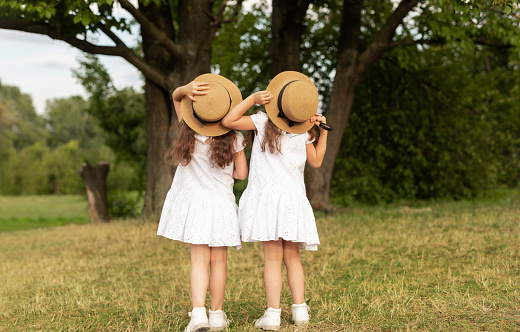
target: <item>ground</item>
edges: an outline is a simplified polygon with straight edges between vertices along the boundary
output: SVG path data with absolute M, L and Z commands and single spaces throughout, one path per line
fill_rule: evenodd
M 348 208 L 333 215 L 318 215 L 317 220 L 321 243 L 318 252 L 302 252 L 302 259 L 306 276 L 306 300 L 311 308 L 311 324 L 297 328 L 290 323 L 290 292 L 285 282 L 282 297 L 282 331 L 520 331 L 520 195 L 516 192 L 494 200 L 430 203 L 397 204 L 388 206 Z M 189 320 L 187 313 L 190 299 L 189 276 L 189 246 L 156 236 L 157 222 L 134 220 L 124 220 L 103 224 L 68 225 L 56 227 L 0 232 L 0 330 L 5 331 L 95 331 L 183 331 Z M 261 243 L 245 243 L 240 251 L 229 249 L 228 282 L 224 309 L 231 320 L 229 331 L 254 331 L 253 322 L 265 311 Z

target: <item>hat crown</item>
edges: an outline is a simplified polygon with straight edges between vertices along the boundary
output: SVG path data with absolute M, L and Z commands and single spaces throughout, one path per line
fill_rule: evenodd
M 287 83 L 281 97 L 281 106 L 286 117 L 295 122 L 304 122 L 313 117 L 319 106 L 319 99 L 317 90 L 314 85 L 304 81 L 296 80 L 295 81 Z
M 220 82 L 208 81 L 210 88 L 207 95 L 196 96 L 197 101 L 192 103 L 193 109 L 199 118 L 205 121 L 211 122 L 220 120 L 227 114 L 230 109 L 231 99 L 229 92 Z

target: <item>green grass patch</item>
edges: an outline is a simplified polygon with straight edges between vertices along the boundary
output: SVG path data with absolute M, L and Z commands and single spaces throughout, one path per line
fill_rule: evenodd
M 515 194 L 498 200 L 404 204 L 381 207 L 359 207 L 347 209 L 330 216 L 320 216 L 317 220 L 321 243 L 318 252 L 301 252 L 306 278 L 306 300 L 312 309 L 310 325 L 296 328 L 290 321 L 291 296 L 286 281 L 282 293 L 282 331 L 520 331 L 520 207 Z M 190 308 L 190 253 L 188 245 L 156 236 L 157 223 L 126 219 L 105 224 L 69 225 L 54 228 L 5 233 L 0 234 L 0 326 L 7 331 L 183 331 L 189 320 L 187 312 Z M 266 306 L 263 282 L 262 243 L 244 243 L 241 252 L 230 248 L 228 258 L 228 279 L 224 309 L 231 321 L 228 331 L 257 331 L 252 324 L 261 315 Z
M 69 224 L 86 224 L 89 220 L 87 199 L 83 196 L 68 196 L 47 195 L 43 196 L 0 196 L 0 232 L 5 232 L 35 228 L 50 227 Z

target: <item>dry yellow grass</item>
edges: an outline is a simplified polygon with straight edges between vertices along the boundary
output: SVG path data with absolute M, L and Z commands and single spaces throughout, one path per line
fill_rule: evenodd
M 302 257 L 306 274 L 306 298 L 311 307 L 311 325 L 297 328 L 290 324 L 290 293 L 285 283 L 283 293 L 282 331 L 520 331 L 520 209 L 516 194 L 502 201 L 431 204 L 417 207 L 401 206 L 350 209 L 333 216 L 318 217 L 318 225 L 322 244 L 317 252 L 304 252 Z M 189 246 L 156 236 L 156 223 L 132 220 L 113 222 L 107 225 L 70 225 L 56 228 L 0 233 L 0 331 L 183 331 L 188 321 L 186 302 L 190 302 L 189 279 Z M 254 331 L 253 322 L 265 309 L 261 244 L 246 243 L 241 251 L 229 249 L 229 274 L 225 308 L 232 322 L 228 331 Z

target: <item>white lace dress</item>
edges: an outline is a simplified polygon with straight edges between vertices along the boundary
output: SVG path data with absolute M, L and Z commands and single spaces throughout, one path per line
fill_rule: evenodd
M 209 145 L 204 142 L 209 138 L 196 133 L 196 144 L 192 159 L 187 166 L 178 165 L 170 190 L 166 196 L 158 228 L 157 234 L 170 239 L 192 244 L 206 244 L 211 247 L 228 246 L 236 246 L 238 250 L 241 245 L 237 209 L 233 192 L 233 164 L 227 166 L 223 169 L 212 165 L 209 159 Z M 237 138 L 234 151 L 239 153 L 243 148 L 243 135 L 237 131 Z
M 318 233 L 312 208 L 306 196 L 304 180 L 304 169 L 306 161 L 306 144 L 312 143 L 307 133 L 297 134 L 284 133 L 281 138 L 281 154 L 277 152 L 272 154 L 266 149 L 265 153 L 261 151 L 261 145 L 264 135 L 264 129 L 269 116 L 264 112 L 259 112 L 251 116 L 257 130 L 252 149 L 248 185 L 240 199 L 239 206 L 239 213 L 242 241 L 248 242 L 277 240 L 282 237 L 285 241 L 300 242 L 300 248 L 310 250 L 316 250 L 319 243 Z

